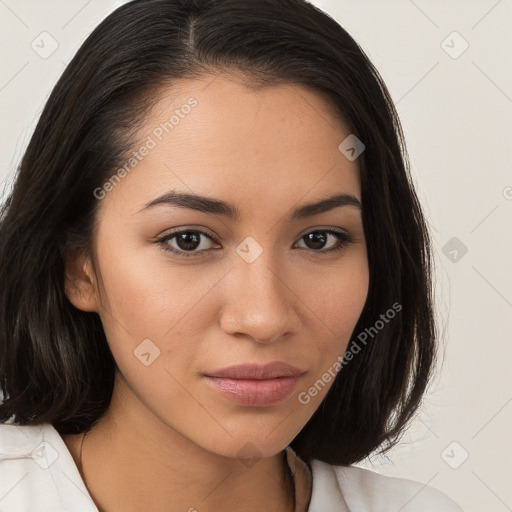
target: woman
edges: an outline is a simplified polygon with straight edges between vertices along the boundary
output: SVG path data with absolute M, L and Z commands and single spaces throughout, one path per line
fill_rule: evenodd
M 457 505 L 441 492 L 413 481 L 386 477 L 351 465 L 379 449 L 383 453 L 395 445 L 420 404 L 434 366 L 437 339 L 431 296 L 431 241 L 410 177 L 400 122 L 382 79 L 358 45 L 334 20 L 304 0 L 134 0 L 114 11 L 86 40 L 53 90 L 21 163 L 12 192 L 3 206 L 0 233 L 0 383 L 5 400 L 0 407 L 0 510 L 181 511 L 461 511 Z

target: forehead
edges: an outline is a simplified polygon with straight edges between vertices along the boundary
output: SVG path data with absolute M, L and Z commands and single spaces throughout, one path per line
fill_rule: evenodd
M 346 158 L 338 146 L 350 133 L 326 98 L 308 88 L 293 84 L 280 84 L 254 89 L 242 84 L 237 76 L 207 76 L 194 80 L 179 80 L 158 93 L 158 101 L 138 132 L 138 142 L 133 150 L 137 151 L 145 146 L 144 156 L 139 156 L 125 178 L 106 198 L 124 195 L 134 211 L 166 191 L 172 189 L 212 196 L 239 204 L 242 211 L 244 205 L 260 207 L 262 201 L 277 208 L 284 205 L 284 198 L 291 204 L 331 195 L 336 192 L 352 194 L 360 199 L 359 173 L 357 163 Z

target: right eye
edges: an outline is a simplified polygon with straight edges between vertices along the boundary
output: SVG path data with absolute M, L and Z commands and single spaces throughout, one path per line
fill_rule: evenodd
M 202 231 L 188 229 L 186 230 L 174 231 L 157 240 L 163 250 L 167 251 L 182 257 L 192 257 L 203 256 L 203 253 L 213 250 L 202 247 L 205 245 L 201 240 L 201 237 L 206 237 L 208 240 L 215 241 L 213 236 Z M 171 240 L 175 245 L 171 245 Z

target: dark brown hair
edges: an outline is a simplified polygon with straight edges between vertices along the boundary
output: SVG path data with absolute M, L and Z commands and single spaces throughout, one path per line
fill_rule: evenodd
M 412 183 L 401 125 L 389 94 L 375 67 L 351 36 L 332 18 L 305 0 L 134 0 L 115 10 L 90 34 L 53 89 L 17 171 L 13 187 L 0 212 L 0 388 L 5 398 L 0 407 L 0 422 L 13 421 L 21 425 L 51 422 L 61 434 L 83 432 L 102 416 L 110 404 L 116 367 L 98 314 L 80 311 L 69 302 L 64 289 L 64 254 L 75 249 L 89 250 L 99 199 L 92 193 L 117 170 L 135 141 L 135 134 L 158 97 L 157 91 L 174 81 L 239 70 L 253 88 L 288 83 L 304 86 L 329 99 L 333 109 L 366 146 L 358 159 L 370 275 L 368 296 L 353 336 L 373 326 L 395 302 L 403 307 L 353 359 L 342 368 L 320 406 L 290 446 L 305 460 L 318 459 L 332 464 L 348 465 L 361 460 L 380 447 L 383 453 L 396 443 L 417 409 L 428 385 L 435 360 L 437 336 L 432 307 L 431 251 L 428 230 Z

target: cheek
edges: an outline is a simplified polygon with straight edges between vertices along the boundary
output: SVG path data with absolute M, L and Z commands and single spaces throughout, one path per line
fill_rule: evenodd
M 197 370 L 194 364 L 199 353 L 199 345 L 205 336 L 206 330 L 216 319 L 214 315 L 218 310 L 212 298 L 216 294 L 210 293 L 226 272 L 226 266 L 191 265 L 172 263 L 158 249 L 150 250 L 125 245 L 121 252 L 116 245 L 103 242 L 100 255 L 101 269 L 104 291 L 102 295 L 102 323 L 112 353 L 122 373 L 133 372 L 142 379 L 138 384 L 149 387 L 161 378 L 169 384 L 168 391 L 172 392 L 174 382 L 168 372 L 181 382 Z M 146 362 L 150 363 L 150 372 L 144 372 Z
M 311 335 L 306 342 L 309 346 L 307 350 L 310 370 L 295 396 L 296 411 L 302 411 L 305 424 L 318 408 L 329 391 L 342 367 L 341 363 L 355 327 L 366 302 L 369 282 L 367 262 L 364 251 L 353 258 L 346 258 L 336 269 L 330 268 L 324 273 L 318 273 L 302 280 L 301 292 L 308 310 L 309 325 L 307 333 Z
M 197 359 L 198 348 L 195 340 L 200 338 L 192 334 L 190 317 L 203 318 L 198 312 L 202 306 L 201 299 L 209 287 L 204 279 L 198 279 L 192 265 L 180 267 L 166 264 L 165 258 L 155 251 L 125 248 L 120 252 L 114 244 L 110 245 L 102 245 L 101 270 L 103 286 L 101 318 L 110 349 L 122 374 L 141 401 L 156 410 L 185 410 L 190 397 L 183 390 L 183 386 L 195 371 L 194 363 Z M 201 333 L 201 326 L 193 321 L 194 329 Z M 212 284 L 219 279 L 212 276 Z
M 104 310 L 108 310 L 106 321 L 113 320 L 125 326 L 133 338 L 150 337 L 161 338 L 167 332 L 199 302 L 204 292 L 205 282 L 197 278 L 197 272 L 190 266 L 166 265 L 165 256 L 153 251 L 135 249 L 118 252 L 115 247 L 105 246 L 101 269 L 105 292 L 102 297 Z
M 368 295 L 369 279 L 369 271 L 365 251 L 355 253 L 341 262 L 337 269 L 330 268 L 328 272 L 303 281 L 302 293 L 305 298 L 304 302 L 311 311 L 309 317 L 312 324 L 308 330 L 314 335 L 310 350 L 312 367 L 310 376 L 305 383 L 305 388 L 312 386 L 324 375 L 326 379 L 321 386 L 317 386 L 312 392 L 316 393 L 314 401 L 310 395 L 312 408 L 318 405 L 330 388 L 337 373 L 337 364 L 342 358 L 353 336 L 354 330 L 365 304 Z
M 303 281 L 301 292 L 305 302 L 314 314 L 311 318 L 316 318 L 318 322 L 318 330 L 324 329 L 331 335 L 326 337 L 326 344 L 331 346 L 334 340 L 348 343 L 348 339 L 352 332 L 359 318 L 367 298 L 369 283 L 369 271 L 365 251 L 361 250 L 351 254 L 345 259 L 341 259 L 336 268 L 332 267 L 320 273 L 311 273 L 311 277 Z

